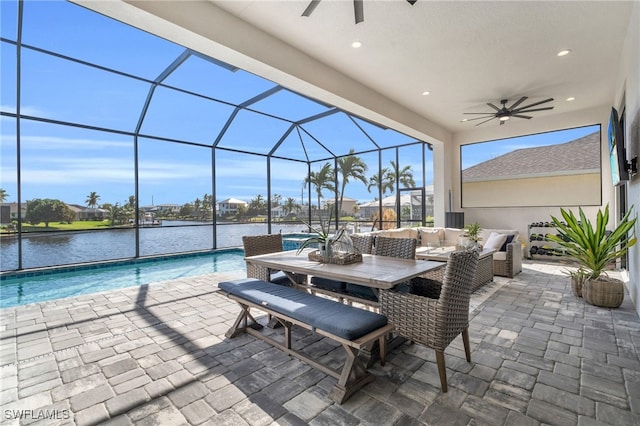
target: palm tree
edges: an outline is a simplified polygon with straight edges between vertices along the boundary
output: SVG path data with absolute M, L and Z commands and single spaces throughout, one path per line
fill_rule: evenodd
M 127 204 L 126 205 L 134 210 L 136 201 L 134 195 L 130 195 L 128 198 Z
M 369 178 L 369 183 L 367 187 L 368 192 L 371 192 L 371 188 L 376 188 L 381 189 L 383 197 L 387 191 L 393 192 L 393 183 L 388 179 L 389 169 L 387 168 L 383 168 L 377 174 L 373 175 Z
M 337 170 L 341 177 L 341 185 L 338 209 L 338 215 L 342 211 L 342 207 L 344 195 L 344 191 L 349 180 L 351 178 L 359 180 L 365 185 L 367 185 L 367 180 L 364 173 L 367 171 L 367 166 L 360 157 L 353 155 L 354 151 L 353 148 L 349 151 L 349 155 L 342 157 L 337 160 Z
M 9 195 L 4 189 L 0 188 L 0 202 L 2 202 L 3 203 Z
M 96 208 L 98 201 L 101 197 L 96 193 L 98 192 L 90 192 L 90 193 L 87 197 L 86 201 L 85 201 L 90 208 Z
M 322 194 L 322 190 L 326 189 L 335 193 L 335 187 L 333 181 L 334 176 L 333 171 L 331 164 L 327 162 L 323 166 L 318 172 L 310 172 L 308 177 L 305 179 L 305 183 L 310 183 L 315 186 L 316 191 L 318 198 L 318 208 L 320 211 L 321 200 Z
M 400 171 L 398 166 L 395 161 L 391 160 L 391 170 L 387 174 L 387 179 L 391 181 L 391 191 L 392 193 L 396 182 L 398 182 L 405 188 L 410 188 L 415 187 L 415 182 L 413 178 L 413 173 L 410 165 L 403 167 Z
M 292 212 L 298 208 L 298 205 L 293 197 L 288 197 L 285 202 L 283 206 L 283 211 L 284 209 L 285 214 Z

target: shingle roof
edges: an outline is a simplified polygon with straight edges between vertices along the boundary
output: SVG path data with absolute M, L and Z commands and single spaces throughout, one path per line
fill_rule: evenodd
M 467 182 L 494 179 L 516 178 L 521 177 L 559 175 L 600 171 L 600 132 L 596 132 L 576 140 L 560 144 L 528 148 L 518 149 L 495 158 L 467 168 L 462 171 L 462 180 Z

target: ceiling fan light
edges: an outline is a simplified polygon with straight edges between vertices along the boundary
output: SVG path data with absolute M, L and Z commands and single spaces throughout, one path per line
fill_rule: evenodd
M 503 116 L 499 117 L 499 120 L 504 122 L 505 121 L 509 120 L 510 117 L 508 116 Z

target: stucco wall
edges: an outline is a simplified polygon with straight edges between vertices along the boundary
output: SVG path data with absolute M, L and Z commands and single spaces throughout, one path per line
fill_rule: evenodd
M 550 206 L 557 205 L 601 205 L 601 178 L 600 173 L 592 174 L 569 175 L 544 177 L 468 182 L 462 184 L 462 204 L 465 208 L 478 207 Z

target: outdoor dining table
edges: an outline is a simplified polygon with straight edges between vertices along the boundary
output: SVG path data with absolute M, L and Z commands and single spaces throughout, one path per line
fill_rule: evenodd
M 405 259 L 367 254 L 362 254 L 362 262 L 342 264 L 325 263 L 308 259 L 308 254 L 314 249 L 306 249 L 299 253 L 295 250 L 245 257 L 246 262 L 256 266 L 283 271 L 297 288 L 301 285 L 298 274 L 305 276 L 315 276 L 367 286 L 373 289 L 376 295 L 380 289 L 387 290 L 416 277 L 441 273 L 447 264 L 440 261 Z M 406 341 L 401 335 L 394 335 L 387 344 L 387 350 L 392 350 Z M 366 350 L 361 354 L 369 366 L 374 361 L 375 351 Z M 308 278 L 302 286 L 309 285 Z
M 298 284 L 295 274 L 320 277 L 362 285 L 370 287 L 376 291 L 380 289 L 390 289 L 399 284 L 414 278 L 444 267 L 443 262 L 424 260 L 405 259 L 367 254 L 362 254 L 362 262 L 344 264 L 325 263 L 308 259 L 308 253 L 314 249 L 306 249 L 298 254 L 296 250 L 286 251 L 246 257 L 247 262 L 254 265 L 284 272 L 294 284 Z

